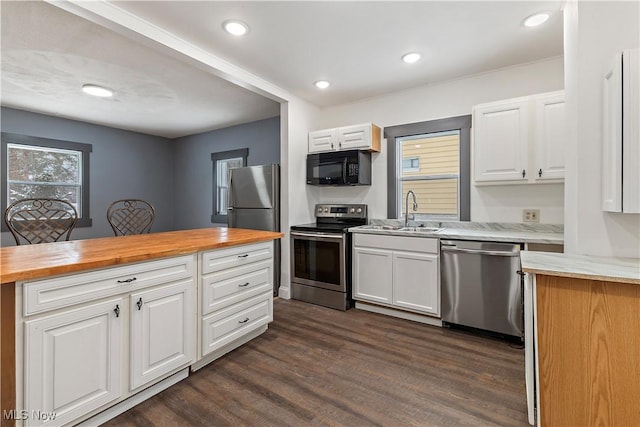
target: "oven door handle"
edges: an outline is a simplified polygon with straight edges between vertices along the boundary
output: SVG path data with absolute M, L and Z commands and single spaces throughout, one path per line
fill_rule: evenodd
M 306 233 L 291 231 L 291 236 L 302 237 L 307 237 L 320 239 L 333 240 L 344 240 L 344 234 L 326 233 L 320 233 L 322 232 L 314 233 Z

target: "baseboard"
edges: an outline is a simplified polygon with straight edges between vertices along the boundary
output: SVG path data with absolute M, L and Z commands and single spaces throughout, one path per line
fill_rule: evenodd
M 191 365 L 192 372 L 198 370 L 224 355 L 229 352 L 237 348 L 255 338 L 263 333 L 268 329 L 268 325 L 264 325 L 264 326 L 248 334 L 243 336 L 239 339 L 230 343 L 223 347 L 208 354 L 201 359 L 195 363 Z
M 188 377 L 189 373 L 189 368 L 187 367 L 146 389 L 139 392 L 111 407 L 81 422 L 76 426 L 87 427 L 92 427 L 103 424 L 146 400 L 171 386 Z
M 357 301 L 354 308 L 381 314 L 401 318 L 434 326 L 442 327 L 442 320 L 434 317 L 404 311 L 361 302 Z
M 290 291 L 290 287 L 283 287 L 281 286 L 278 290 L 278 297 L 282 298 L 283 299 L 290 299 L 291 292 Z

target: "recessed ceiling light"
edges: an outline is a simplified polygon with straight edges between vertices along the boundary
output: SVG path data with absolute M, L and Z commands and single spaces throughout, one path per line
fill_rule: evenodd
M 402 56 L 402 60 L 407 63 L 414 63 L 420 60 L 421 56 L 419 53 L 413 52 L 412 53 L 408 53 Z
M 84 84 L 82 87 L 83 92 L 87 93 L 87 94 L 99 97 L 109 97 L 113 96 L 113 91 L 104 87 L 92 84 Z
M 249 29 L 247 25 L 241 21 L 235 20 L 228 20 L 223 23 L 223 28 L 229 33 L 236 36 L 240 36 L 246 34 Z
M 329 87 L 330 85 L 331 84 L 327 81 L 321 80 L 320 81 L 316 81 L 314 84 L 317 88 L 321 89 L 325 89 Z
M 541 12 L 543 13 L 537 13 L 532 15 L 528 17 L 523 21 L 523 25 L 526 27 L 533 27 L 538 26 L 542 24 L 548 20 L 550 16 L 550 14 L 546 12 Z

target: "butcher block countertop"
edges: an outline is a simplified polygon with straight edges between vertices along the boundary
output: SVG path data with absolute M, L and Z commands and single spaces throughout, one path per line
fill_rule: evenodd
M 129 236 L 112 237 L 41 244 L 6 247 L 0 249 L 0 280 L 2 284 L 94 269 L 166 257 L 190 254 L 202 251 L 278 239 L 283 237 L 283 233 L 277 232 L 232 228 L 205 228 L 199 229 L 166 232 Z

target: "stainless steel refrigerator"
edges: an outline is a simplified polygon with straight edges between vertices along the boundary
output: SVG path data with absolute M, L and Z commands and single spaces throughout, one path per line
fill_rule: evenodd
M 229 228 L 241 228 L 272 231 L 280 231 L 280 166 L 275 164 L 230 169 L 229 174 L 228 211 L 227 219 Z M 274 296 L 277 296 L 280 283 L 280 240 L 274 240 L 274 279 L 273 288 Z

